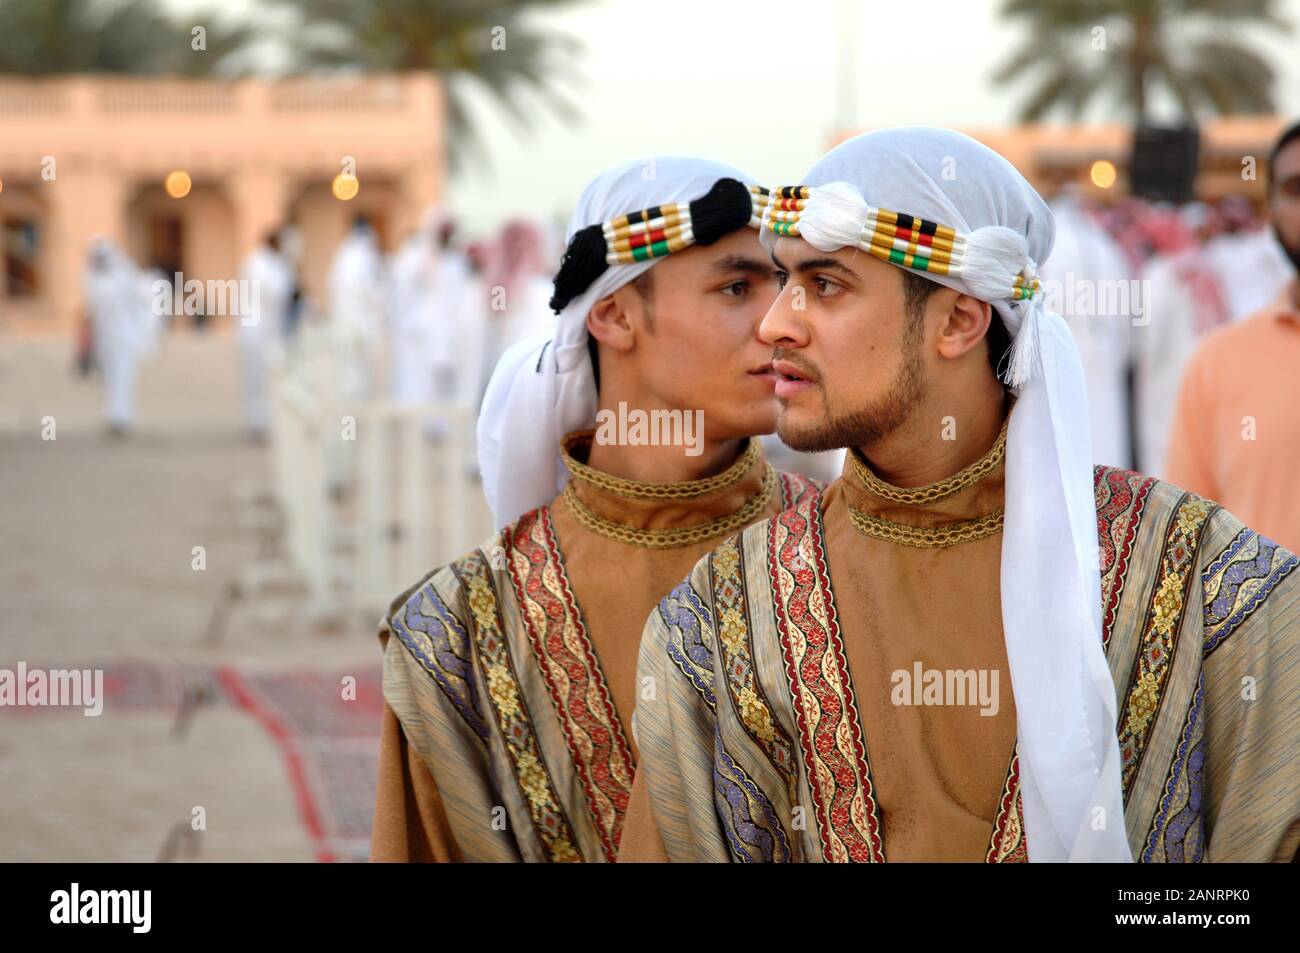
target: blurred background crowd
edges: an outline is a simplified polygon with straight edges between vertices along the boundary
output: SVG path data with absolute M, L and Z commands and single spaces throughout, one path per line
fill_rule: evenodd
M 439 562 L 481 541 L 491 527 L 476 479 L 473 420 L 494 365 L 508 346 L 551 327 L 550 280 L 562 252 L 568 211 L 585 181 L 616 161 L 656 153 L 706 154 L 742 167 L 765 185 L 789 184 L 830 145 L 870 127 L 916 122 L 958 127 L 1002 153 L 1054 204 L 1057 249 L 1039 269 L 1081 348 L 1088 378 L 1095 461 L 1163 476 L 1181 375 L 1199 340 L 1265 307 L 1296 274 L 1267 220 L 1266 155 L 1300 109 L 1300 62 L 1291 32 L 1300 0 L 1113 2 L 989 0 L 933 15 L 842 0 L 809 0 L 789 70 L 760 55 L 790 11 L 776 0 L 708 8 L 678 0 L 647 6 L 613 0 L 233 0 L 216 12 L 186 0 L 0 0 L 0 665 L 101 666 L 107 673 L 106 715 L 0 711 L 0 859 L 358 859 L 366 856 L 380 700 L 374 624 L 389 599 Z M 779 464 L 828 477 L 837 461 L 787 455 L 772 443 Z M 213 821 L 201 834 L 187 821 L 200 803 Z

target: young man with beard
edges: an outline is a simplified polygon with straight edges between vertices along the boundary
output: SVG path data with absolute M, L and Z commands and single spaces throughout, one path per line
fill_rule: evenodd
M 1172 433 L 1167 468 L 1169 481 L 1223 504 L 1239 517 L 1293 550 L 1300 549 L 1300 501 L 1295 478 L 1300 469 L 1300 280 L 1292 278 L 1271 305 L 1236 324 L 1218 330 L 1200 343 L 1184 374 Z M 1269 211 L 1275 238 L 1296 270 L 1300 273 L 1300 126 L 1298 122 L 1283 133 L 1268 159 Z
M 1054 224 L 1047 205 L 1004 158 L 958 132 L 922 127 L 881 130 L 845 142 L 816 164 L 798 187 L 774 190 L 766 218 L 785 287 L 760 328 L 774 352 L 781 438 L 796 449 L 851 447 L 842 476 L 821 495 L 735 535 L 702 561 L 650 616 L 643 639 L 636 720 L 642 763 L 621 859 L 853 862 L 1290 860 L 1300 839 L 1300 726 L 1293 717 L 1300 692 L 1300 578 L 1296 558 L 1212 502 L 1133 472 L 1092 466 L 1082 365 L 1064 320 L 1043 308 L 1036 267 L 1051 251 Z
M 635 661 L 644 616 L 699 558 L 729 534 L 798 501 L 819 487 L 766 465 L 755 436 L 773 431 L 777 412 L 770 350 L 757 330 L 777 291 L 775 271 L 755 231 L 767 194 L 728 166 L 700 159 L 660 157 L 617 167 L 593 180 L 579 200 L 551 304 L 560 315 L 553 339 L 519 344 L 504 356 L 490 383 L 479 422 L 479 447 L 485 491 L 501 531 L 476 551 L 432 573 L 397 599 L 380 630 L 385 649 L 383 734 L 372 860 L 614 861 L 637 761 L 629 723 L 636 700 Z M 634 422 L 677 420 L 679 442 L 666 444 Z M 621 426 L 595 428 L 613 416 Z

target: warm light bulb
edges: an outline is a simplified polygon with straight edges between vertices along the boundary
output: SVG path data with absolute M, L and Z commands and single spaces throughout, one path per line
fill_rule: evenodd
M 339 173 L 332 181 L 332 191 L 335 198 L 344 201 L 350 200 L 356 196 L 359 190 L 359 181 L 355 176 Z
M 192 187 L 192 182 L 189 174 L 178 169 L 168 174 L 165 180 L 164 186 L 167 193 L 172 198 L 179 199 L 188 195 Z
M 1107 160 L 1097 160 L 1092 165 L 1090 171 L 1091 180 L 1098 188 L 1109 189 L 1114 185 L 1117 177 L 1117 172 L 1113 163 Z

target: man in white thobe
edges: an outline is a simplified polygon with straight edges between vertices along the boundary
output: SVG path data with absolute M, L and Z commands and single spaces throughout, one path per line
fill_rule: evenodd
M 439 369 L 438 363 L 445 346 L 440 340 L 437 309 L 438 276 L 440 263 L 439 237 L 441 218 L 433 208 L 423 215 L 420 228 L 407 239 L 392 257 L 389 272 L 389 325 L 392 344 L 390 389 L 393 399 L 405 403 L 429 403 L 435 399 L 435 379 Z
M 83 281 L 86 303 L 93 327 L 95 349 L 105 388 L 105 416 L 111 436 L 124 437 L 135 425 L 134 390 L 139 361 L 156 347 L 160 322 L 153 310 L 145 276 L 127 256 L 106 239 L 96 239 L 91 246 Z
M 255 439 L 264 438 L 269 426 L 269 369 L 281 355 L 284 322 L 293 293 L 294 275 L 290 262 L 282 252 L 278 233 L 273 233 L 244 260 L 241 277 L 250 299 L 240 302 L 238 332 L 240 354 L 242 393 L 245 423 L 249 435 Z
M 331 323 L 341 362 L 339 386 L 341 395 L 348 398 L 364 398 L 371 393 L 384 312 L 383 301 L 383 260 L 374 230 L 363 216 L 358 216 L 336 252 L 331 267 L 329 282 Z
M 1048 306 L 1064 317 L 1082 358 L 1088 395 L 1093 464 L 1131 468 L 1128 380 L 1130 327 L 1143 303 L 1136 295 L 1130 267 L 1121 249 L 1075 198 L 1066 196 L 1051 204 L 1056 223 L 1056 241 L 1050 257 L 1039 272 L 1046 282 Z

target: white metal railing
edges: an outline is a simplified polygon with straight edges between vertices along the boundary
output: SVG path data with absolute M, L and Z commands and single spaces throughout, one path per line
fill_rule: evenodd
M 331 511 L 326 474 L 326 461 L 319 402 L 299 380 L 281 379 L 273 389 L 271 458 L 274 496 L 284 517 L 285 541 L 288 556 L 306 584 L 311 602 L 323 616 L 337 609 L 329 579 L 328 540 L 331 534 Z
M 371 621 L 387 608 L 392 598 L 429 571 L 477 545 L 473 494 L 480 492 L 469 468 L 473 447 L 473 412 L 460 404 L 411 404 L 380 400 L 343 400 L 336 392 L 338 355 L 329 339 L 308 336 L 296 357 L 277 377 L 273 390 L 271 448 L 274 495 L 284 516 L 286 551 L 307 587 L 313 617 L 333 616 L 345 611 L 362 613 Z
M 457 405 L 407 404 L 366 402 L 357 414 L 357 450 L 355 526 L 356 574 L 351 593 L 353 608 L 370 615 L 385 610 L 393 597 L 430 570 L 466 552 L 480 541 L 473 538 L 469 494 L 474 491 L 464 465 L 469 453 L 472 416 L 468 408 Z M 436 437 L 430 435 L 430 422 L 439 424 Z

